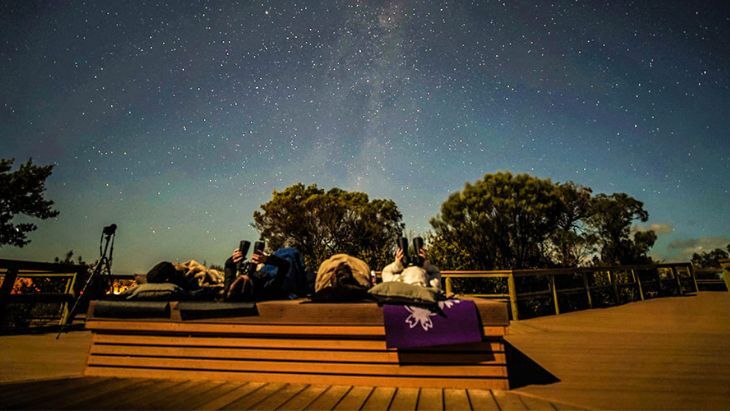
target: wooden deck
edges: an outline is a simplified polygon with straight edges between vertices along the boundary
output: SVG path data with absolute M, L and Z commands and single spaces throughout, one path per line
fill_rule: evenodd
M 524 354 L 560 380 L 547 384 L 530 384 L 515 391 L 598 409 L 685 409 L 730 410 L 730 294 L 726 292 L 701 292 L 697 295 L 656 299 L 603 309 L 597 309 L 520 321 L 511 323 L 507 340 Z
M 59 379 L 70 374 L 81 375 L 91 338 L 89 332 L 72 332 L 55 341 L 55 334 L 13 336 L 0 336 L 0 387 L 0 408 L 83 408 L 80 403 L 89 404 L 85 408 L 120 408 L 161 408 L 159 401 L 166 401 L 180 409 L 239 407 L 295 409 L 339 408 L 385 409 L 383 403 L 387 401 L 391 409 L 414 409 L 428 407 L 488 409 L 496 403 L 503 409 L 565 409 L 564 403 L 592 409 L 730 409 L 730 294 L 723 292 L 701 292 L 695 296 L 663 298 L 603 309 L 597 309 L 513 322 L 507 339 L 525 358 L 509 367 L 510 377 L 520 377 L 521 385 L 509 392 L 481 390 L 404 389 L 318 385 L 318 381 L 306 382 L 313 385 L 231 382 L 156 381 L 133 379 L 85 378 Z M 86 393 L 71 400 L 58 394 L 75 391 Z M 22 383 L 22 387 L 9 382 L 41 378 L 53 380 Z M 138 396 L 143 403 L 129 404 Z
M 105 378 L 101 377 L 83 377 L 21 383 L 0 384 L 0 397 L 3 409 L 169 409 L 223 410 L 238 409 L 276 410 L 508 410 L 547 409 L 552 410 L 579 409 L 505 391 L 469 389 L 403 388 L 248 382 Z

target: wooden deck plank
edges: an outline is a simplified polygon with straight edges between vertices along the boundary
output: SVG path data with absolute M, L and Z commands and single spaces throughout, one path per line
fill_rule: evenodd
M 470 402 L 472 409 L 482 411 L 482 410 L 489 411 L 499 411 L 500 409 L 493 395 L 491 390 L 469 389 L 468 388 L 467 392 Z
M 288 410 L 302 410 L 304 409 L 330 387 L 327 385 L 309 385 L 304 389 L 281 405 L 279 409 Z
M 113 330 L 121 330 L 139 332 L 149 331 L 154 332 L 195 333 L 213 333 L 226 335 L 239 334 L 245 335 L 249 334 L 254 335 L 259 334 L 278 335 L 323 336 L 367 336 L 384 338 L 385 330 L 383 325 L 361 326 L 357 325 L 349 326 L 340 325 L 336 326 L 299 324 L 299 325 L 234 324 L 226 323 L 179 322 L 159 321 L 113 321 L 93 319 L 86 322 L 86 329 L 98 331 Z M 505 336 L 507 326 L 484 326 L 483 330 L 484 336 Z
M 265 382 L 308 383 L 314 381 L 323 384 L 341 384 L 345 381 L 351 384 L 359 386 L 394 386 L 414 388 L 454 388 L 507 389 L 508 382 L 505 377 L 485 378 L 458 378 L 454 377 L 447 379 L 437 376 L 402 376 L 392 377 L 384 375 L 371 375 L 365 376 L 343 375 L 296 373 L 263 373 L 259 372 L 190 370 L 158 369 L 142 369 L 111 367 L 92 367 L 87 370 L 87 375 L 100 376 L 113 376 L 135 378 L 143 378 L 154 372 L 155 377 L 161 378 L 182 379 L 232 380 Z
M 336 405 L 349 391 L 352 387 L 351 386 L 337 385 L 331 386 L 306 407 L 307 410 L 332 410 Z
M 189 409 L 193 409 L 190 403 L 200 397 L 204 395 L 218 387 L 222 386 L 225 382 L 221 381 L 211 381 L 205 382 L 197 381 L 193 381 L 193 385 L 183 392 L 177 392 L 174 396 L 163 402 L 155 402 L 152 407 L 156 409 L 168 409 L 172 410 Z
M 518 395 L 520 399 L 523 403 L 527 409 L 531 410 L 542 411 L 556 411 L 556 407 L 555 407 L 548 401 L 540 399 L 527 395 L 511 394 L 514 395 Z
M 30 391 L 38 398 L 42 397 L 46 391 L 52 395 L 54 389 L 57 392 L 63 391 L 66 383 L 71 380 L 61 379 L 54 380 L 33 381 L 25 383 L 21 382 L 15 382 L 2 386 L 3 389 L 0 393 L 0 397 L 6 403 L 10 404 L 26 397 Z M 87 377 L 94 380 L 85 380 L 81 377 L 72 379 L 78 384 L 90 384 L 94 381 L 100 383 L 113 379 L 110 377 Z
M 71 387 L 67 387 L 67 393 L 74 393 L 69 398 L 68 394 L 63 396 L 63 402 L 57 407 L 64 409 L 77 409 L 101 408 L 97 405 L 105 399 L 125 392 L 134 390 L 139 387 L 143 386 L 148 380 L 144 379 L 115 379 L 109 383 L 103 386 L 95 387 L 89 390 L 77 392 Z
M 182 336 L 127 335 L 107 334 L 94 334 L 94 342 L 106 344 L 128 344 L 174 346 L 187 346 L 191 347 L 202 346 L 250 348 L 289 348 L 314 349 L 374 350 L 386 350 L 385 340 L 365 339 L 351 339 L 343 340 L 304 338 L 295 340 L 284 338 L 276 338 L 230 337 Z
M 416 409 L 418 401 L 420 390 L 419 388 L 398 388 L 391 403 L 389 410 L 396 411 L 412 411 Z
M 506 360 L 505 354 L 489 352 L 479 353 L 470 352 L 462 353 L 415 352 L 401 353 L 394 351 L 369 351 L 359 350 L 355 351 L 343 350 L 332 351 L 326 350 L 274 349 L 217 348 L 213 347 L 197 348 L 193 347 L 165 346 L 117 345 L 101 344 L 92 346 L 90 351 L 91 355 L 127 355 L 151 357 L 183 357 L 203 359 L 264 359 L 280 361 L 313 361 L 326 362 L 335 360 L 339 362 L 352 362 L 406 364 L 427 364 L 438 363 L 478 365 L 505 364 Z
M 381 350 L 398 352 L 394 349 L 388 349 L 384 340 L 370 339 L 329 339 L 299 338 L 295 340 L 284 338 L 253 338 L 244 336 L 235 338 L 225 337 L 183 336 L 126 335 L 110 334 L 93 334 L 93 343 L 117 345 L 135 345 L 205 347 L 252 348 L 277 348 L 327 350 Z M 462 344 L 451 346 L 445 346 L 407 350 L 404 352 L 421 352 L 430 353 L 436 351 L 455 352 L 503 352 L 503 346 L 498 340 L 489 340 L 481 343 Z
M 99 397 L 95 397 L 81 404 L 79 408 L 94 409 L 110 409 L 116 407 L 120 398 L 132 396 L 134 397 L 129 399 L 133 401 L 136 397 L 136 391 L 158 383 L 162 380 L 150 379 L 142 379 L 139 383 L 124 389 L 118 389 L 103 396 Z M 156 396 L 147 398 L 147 402 L 135 406 L 134 409 L 152 409 L 159 404 L 166 404 L 176 396 L 186 392 L 195 386 L 193 381 L 186 381 L 182 384 L 177 384 L 172 386 L 165 391 L 159 392 Z
M 116 389 L 105 395 L 100 397 L 96 396 L 85 400 L 85 401 L 73 406 L 82 409 L 106 409 L 118 407 L 120 400 L 134 402 L 137 397 L 136 393 L 141 390 L 143 392 L 149 387 L 153 387 L 165 380 L 136 378 L 134 379 L 124 379 L 127 380 L 135 380 L 138 382 L 132 386 Z M 159 391 L 154 395 L 144 397 L 139 404 L 134 404 L 134 409 L 147 409 L 156 407 L 159 408 L 160 404 L 164 404 L 177 393 L 184 392 L 192 387 L 192 381 L 180 381 L 182 384 L 174 384 L 164 391 Z
M 156 397 L 167 390 L 172 389 L 176 386 L 184 383 L 186 381 L 178 380 L 154 380 L 149 383 L 136 388 L 133 395 L 122 395 L 118 396 L 118 402 L 109 407 L 112 409 L 140 409 L 145 408 L 143 405 L 154 401 Z
M 439 388 L 424 388 L 420 390 L 418 400 L 417 409 L 427 411 L 440 411 L 444 410 L 444 406 L 443 389 Z
M 587 409 L 585 408 L 573 405 L 564 404 L 551 401 L 548 401 L 553 408 L 554 409 L 558 411 L 586 411 Z
M 200 406 L 198 409 L 202 411 L 211 411 L 220 409 L 258 389 L 265 385 L 264 383 L 256 382 L 244 382 L 237 386 L 232 390 Z
M 270 372 L 312 373 L 312 364 L 307 362 L 254 360 L 229 361 L 224 359 L 206 359 L 139 357 L 126 357 L 99 355 L 89 356 L 88 365 L 93 366 L 132 367 L 174 369 L 236 371 L 257 372 L 263 370 Z M 407 376 L 417 376 L 460 377 L 467 375 L 474 377 L 506 377 L 506 370 L 503 366 L 495 365 L 474 366 L 470 365 L 456 365 L 445 367 L 430 365 L 410 365 L 322 362 L 316 365 L 331 374 L 358 375 Z
M 465 389 L 444 389 L 444 404 L 445 410 L 471 410 L 471 405 L 468 396 Z
M 0 382 L 0 395 L 9 395 L 16 392 L 20 389 L 32 390 L 38 387 L 47 386 L 57 384 L 63 379 L 54 378 L 49 379 L 32 380 L 24 381 L 20 381 Z M 78 379 L 82 377 L 73 378 L 73 379 Z
M 254 409 L 257 404 L 263 401 L 272 395 L 275 395 L 287 385 L 286 383 L 267 383 L 258 389 L 231 403 L 222 408 L 223 410 Z
M 527 406 L 520 400 L 519 396 L 512 394 L 508 392 L 496 390 L 492 392 L 496 401 L 498 405 L 501 410 L 528 410 Z
M 387 410 L 389 407 L 393 399 L 396 392 L 396 387 L 376 387 L 368 399 L 362 407 L 362 410 L 370 411 L 374 411 Z
M 67 384 L 62 383 L 45 386 L 35 387 L 33 391 L 22 390 L 12 396 L 3 399 L 3 407 L 12 408 L 24 408 L 34 405 L 38 406 L 44 402 L 51 401 L 69 390 L 77 390 L 80 392 L 85 392 L 85 390 L 93 390 L 97 386 L 104 384 L 113 379 L 100 379 L 88 380 L 83 378 L 70 380 Z
M 341 399 L 339 403 L 335 406 L 335 410 L 349 411 L 350 410 L 359 410 L 368 398 L 372 392 L 374 388 L 372 387 L 353 387 L 347 394 L 344 398 Z
M 203 405 L 208 403 L 231 392 L 242 385 L 240 382 L 225 382 L 204 393 L 201 393 L 194 398 L 187 400 L 189 401 L 185 404 L 185 408 L 195 410 L 200 409 Z
M 306 384 L 286 384 L 283 389 L 270 396 L 255 406 L 256 410 L 271 411 L 278 409 L 283 404 L 287 402 L 308 387 Z

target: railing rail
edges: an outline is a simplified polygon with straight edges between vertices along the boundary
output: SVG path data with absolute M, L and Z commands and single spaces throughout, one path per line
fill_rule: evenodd
M 0 330 L 8 329 L 8 309 L 10 304 L 59 304 L 59 311 L 51 317 L 58 318 L 58 323 L 62 324 L 68 314 L 69 305 L 75 297 L 79 277 L 85 275 L 87 267 L 83 265 L 0 259 L 0 275 L 2 275 L 2 283 L 0 287 Z M 43 291 L 14 290 L 17 280 L 25 278 L 31 279 L 33 285 L 40 279 L 50 279 L 57 280 L 59 284 L 58 290 L 49 292 Z
M 83 287 L 89 273 L 86 265 L 3 259 L 0 259 L 0 330 L 8 329 L 9 321 L 9 306 L 24 305 L 27 311 L 39 304 L 58 304 L 59 310 L 52 314 L 45 308 L 41 314 L 36 310 L 24 318 L 27 322 L 41 320 L 57 320 L 59 325 L 66 324 L 71 306 Z M 52 291 L 44 290 L 22 290 L 21 279 L 30 279 L 35 285 L 50 279 L 57 284 L 51 286 Z M 119 279 L 127 282 L 134 281 L 137 275 L 133 274 L 116 273 L 108 276 L 115 285 Z
M 502 299 L 509 302 L 512 318 L 517 320 L 523 317 L 520 312 L 520 304 L 539 299 L 550 300 L 554 314 L 561 314 L 561 297 L 584 294 L 587 308 L 595 307 L 597 294 L 609 293 L 614 304 L 623 304 L 627 292 L 636 294 L 638 298 L 629 297 L 629 301 L 646 299 L 671 293 L 680 295 L 699 290 L 694 268 L 691 263 L 667 263 L 663 264 L 619 266 L 506 270 L 450 271 L 441 272 L 447 294 L 457 291 L 462 294 L 486 298 Z M 76 265 L 0 259 L 0 275 L 4 276 L 0 290 L 0 329 L 5 329 L 8 303 L 32 304 L 37 303 L 61 303 L 63 308 L 59 323 L 65 322 L 69 304 L 78 293 L 79 279 L 86 276 L 86 266 Z M 17 294 L 10 293 L 17 278 L 47 278 L 66 277 L 65 292 Z M 460 291 L 458 284 L 462 280 L 495 280 L 502 283 L 492 284 L 492 291 L 474 290 L 467 292 Z M 114 278 L 132 278 L 133 275 L 116 274 Z M 543 281 L 543 288 L 533 289 Z M 726 263 L 730 271 L 730 259 Z M 563 284 L 572 279 L 574 283 Z M 647 287 L 654 290 L 648 292 Z
M 587 307 L 592 309 L 596 303 L 596 294 L 607 293 L 614 305 L 624 303 L 626 293 L 631 294 L 627 301 L 640 300 L 669 294 L 680 295 L 699 291 L 693 264 L 684 262 L 640 265 L 538 269 L 461 271 L 441 271 L 447 294 L 458 290 L 457 283 L 461 280 L 485 279 L 490 280 L 501 280 L 507 284 L 491 285 L 495 292 L 459 292 L 466 295 L 507 300 L 510 304 L 512 318 L 516 320 L 521 318 L 520 303 L 538 299 L 549 299 L 552 304 L 552 313 L 561 314 L 561 297 L 584 294 Z M 532 289 L 541 279 L 547 286 L 537 290 Z M 572 278 L 575 284 L 561 284 Z M 654 290 L 649 293 L 647 286 Z M 633 298 L 634 292 L 639 298 Z
M 714 268 L 695 268 L 696 280 L 700 289 L 705 290 L 721 290 L 728 291 L 729 286 L 725 280 L 722 266 Z

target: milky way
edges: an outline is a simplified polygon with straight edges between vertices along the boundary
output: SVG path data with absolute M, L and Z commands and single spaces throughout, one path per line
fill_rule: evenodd
M 251 214 L 277 190 L 296 182 L 368 192 L 372 198 L 391 198 L 399 204 L 409 231 L 424 233 L 446 196 L 489 172 L 504 170 L 585 185 L 604 193 L 625 192 L 644 202 L 660 238 L 652 253 L 661 259 L 686 259 L 689 252 L 730 242 L 730 205 L 728 201 L 730 105 L 729 79 L 730 15 L 726 2 L 517 2 L 184 2 L 105 1 L 67 2 L 8 1 L 0 7 L 0 157 L 56 165 L 47 190 L 61 212 L 57 220 L 41 222 L 24 249 L 1 248 L 1 257 L 50 260 L 71 249 L 92 261 L 102 226 L 118 223 L 115 272 L 145 271 L 157 261 L 193 258 L 219 264 L 241 238 L 255 239 Z

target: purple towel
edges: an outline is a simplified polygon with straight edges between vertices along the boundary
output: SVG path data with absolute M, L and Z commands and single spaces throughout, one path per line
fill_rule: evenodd
M 475 303 L 469 300 L 457 300 L 451 299 L 438 303 L 443 313 L 434 313 L 424 308 L 413 306 L 384 304 L 383 307 L 386 342 L 387 348 L 409 348 L 471 343 L 482 341 L 482 333 Z

